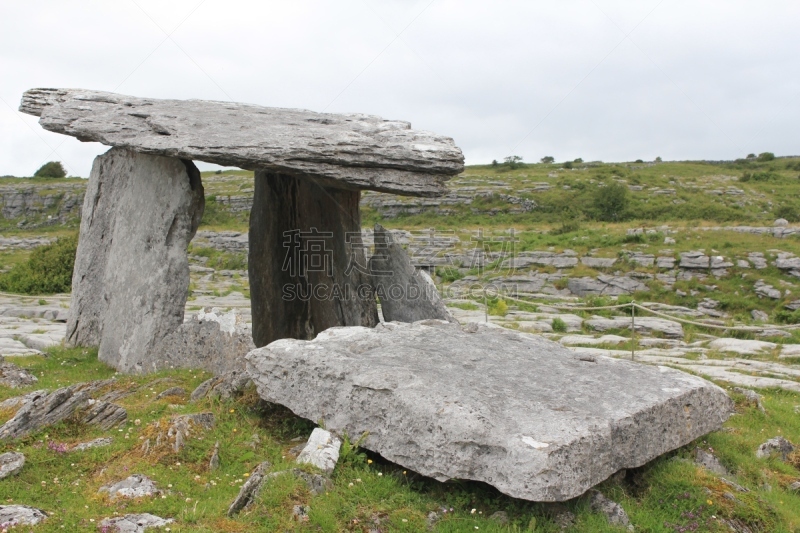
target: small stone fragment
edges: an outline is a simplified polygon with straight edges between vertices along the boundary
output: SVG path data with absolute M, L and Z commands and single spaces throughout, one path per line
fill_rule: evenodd
M 292 469 L 290 472 L 298 478 L 304 481 L 312 495 L 320 495 L 331 489 L 333 486 L 332 482 L 326 477 L 322 475 L 309 473 L 299 469 Z
M 172 418 L 172 422 L 167 431 L 167 437 L 173 439 L 173 449 L 176 453 L 182 449 L 185 444 L 185 440 L 189 437 L 193 429 L 202 429 L 207 430 L 213 428 L 215 423 L 215 418 L 212 412 L 206 412 L 202 413 L 198 413 L 181 415 L 177 415 Z
M 0 402 L 0 410 L 10 410 L 17 409 L 36 398 L 42 396 L 44 396 L 49 392 L 44 389 L 30 392 L 24 395 L 12 397 Z
M 0 454 L 0 480 L 16 474 L 21 471 L 25 463 L 25 457 L 22 453 L 14 452 L 9 452 Z M 0 525 L 2 525 L 1 521 Z
M 218 469 L 220 465 L 219 450 L 219 441 L 215 442 L 213 453 L 209 462 L 208 470 L 211 471 Z
M 299 464 L 310 464 L 328 474 L 332 473 L 338 461 L 341 444 L 341 440 L 330 432 L 320 428 L 315 428 L 312 433 L 306 445 L 297 458 L 296 462 Z
M 509 519 L 508 514 L 504 511 L 498 511 L 489 516 L 489 520 L 491 520 L 501 525 L 506 525 L 509 523 Z
M 751 311 L 751 315 L 753 319 L 753 320 L 761 322 L 767 322 L 769 319 L 769 315 L 763 311 L 755 309 Z
M 171 387 L 162 392 L 156 396 L 156 400 L 171 397 L 178 397 L 182 398 L 186 396 L 188 392 L 184 388 L 180 387 Z
M 308 522 L 309 518 L 310 507 L 301 505 L 293 505 L 293 517 L 297 520 L 301 522 Z
M 730 473 L 721 463 L 715 455 L 700 448 L 695 449 L 695 463 L 706 468 L 710 471 L 723 476 L 730 475 Z
M 147 513 L 140 514 L 129 514 L 121 517 L 107 518 L 101 521 L 99 525 L 102 531 L 106 531 L 118 533 L 144 533 L 147 528 L 160 528 L 165 526 L 174 522 L 174 519 L 166 519 Z
M 624 509 L 619 504 L 608 499 L 598 491 L 592 491 L 590 503 L 590 508 L 595 512 L 601 513 L 606 516 L 609 524 L 614 525 L 628 527 L 628 529 L 633 529 L 628 516 Z
M 787 457 L 794 449 L 794 447 L 788 440 L 781 436 L 777 436 L 761 444 L 756 451 L 756 457 L 761 458 L 769 457 L 773 453 L 779 453 L 783 461 L 785 461 Z
M 112 500 L 119 497 L 126 498 L 133 498 L 148 497 L 160 493 L 153 481 L 146 476 L 139 474 L 135 474 L 114 484 L 101 487 L 98 492 L 101 493 L 108 493 Z
M 227 516 L 231 517 L 252 503 L 265 480 L 266 472 L 272 466 L 268 461 L 264 461 L 257 466 L 252 472 L 240 490 L 237 496 L 230 506 L 227 512 Z
M 741 394 L 751 403 L 755 405 L 761 412 L 766 412 L 762 402 L 762 396 L 754 391 L 740 387 L 734 387 L 733 391 Z
M 37 382 L 39 380 L 35 376 L 28 371 L 12 363 L 6 362 L 0 357 L 0 385 L 12 388 L 19 388 L 29 386 Z
M 98 438 L 84 443 L 80 443 L 74 446 L 70 451 L 82 451 L 93 448 L 109 446 L 112 442 L 112 438 Z
M 800 481 L 796 481 L 789 485 L 788 489 L 794 491 L 800 491 Z
M 41 522 L 47 518 L 47 514 L 43 511 L 39 509 L 23 505 L 0 505 L 0 526 L 13 527 L 19 525 L 35 525 Z
M 209 379 L 200 384 L 192 393 L 190 397 L 191 402 L 207 397 L 218 397 L 222 399 L 228 399 L 240 393 L 251 381 L 249 376 L 243 371 L 233 371 Z

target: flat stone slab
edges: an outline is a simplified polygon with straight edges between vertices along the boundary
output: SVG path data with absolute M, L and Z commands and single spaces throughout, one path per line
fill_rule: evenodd
M 637 467 L 720 427 L 732 412 L 733 404 L 724 391 L 710 382 L 673 369 L 575 353 L 542 337 L 473 324 L 463 327 L 443 321 L 431 320 L 410 324 L 391 322 L 373 328 L 349 327 L 327 329 L 310 342 L 284 338 L 247 354 L 247 370 L 263 399 L 285 405 L 300 416 L 316 421 L 332 432 L 357 438 L 367 432 L 363 446 L 402 466 L 439 480 L 466 479 L 487 482 L 510 496 L 536 501 L 561 501 L 576 497 L 621 469 Z
M 23 94 L 20 111 L 40 117 L 40 125 L 47 130 L 76 137 L 82 141 L 94 141 L 139 152 L 202 161 L 252 170 L 269 170 L 313 176 L 334 187 L 371 190 L 418 196 L 437 196 L 446 192 L 444 181 L 464 170 L 464 157 L 451 138 L 411 129 L 410 123 L 361 114 L 334 114 L 295 109 L 270 108 L 247 104 L 197 100 L 166 100 L 134 97 L 105 92 L 77 89 L 31 89 Z

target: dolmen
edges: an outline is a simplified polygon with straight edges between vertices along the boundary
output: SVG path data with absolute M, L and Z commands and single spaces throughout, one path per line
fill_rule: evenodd
M 412 196 L 438 196 L 445 192 L 445 181 L 463 171 L 464 157 L 451 138 L 411 129 L 410 123 L 361 114 L 332 114 L 225 102 L 164 100 L 77 89 L 32 89 L 23 94 L 20 111 L 36 116 L 44 129 L 113 147 L 94 161 L 83 206 L 66 341 L 76 346 L 99 346 L 99 358 L 122 372 L 137 373 L 155 371 L 169 362 L 158 345 L 183 323 L 189 280 L 187 246 L 195 234 L 205 206 L 201 177 L 194 160 L 255 170 L 254 202 L 250 218 L 249 274 L 254 344 L 259 347 L 281 338 L 309 339 L 332 326 L 375 326 L 380 319 L 361 240 L 360 190 L 372 190 Z M 205 358 L 211 371 L 227 364 Z
M 113 147 L 94 161 L 83 206 L 67 333 L 69 344 L 99 347 L 99 358 L 124 373 L 150 372 L 169 365 L 203 367 L 216 374 L 245 369 L 263 399 L 283 405 L 340 436 L 348 436 L 387 459 L 437 480 L 461 479 L 487 482 L 507 495 L 534 501 L 563 501 L 580 495 L 620 470 L 637 467 L 721 427 L 732 411 L 732 401 L 720 387 L 675 369 L 576 353 L 544 338 L 485 325 L 459 325 L 448 312 L 428 275 L 415 271 L 407 254 L 382 227 L 375 227 L 375 252 L 367 263 L 361 238 L 360 190 L 370 190 L 417 196 L 440 196 L 447 179 L 463 171 L 463 155 L 450 138 L 411 129 L 408 123 L 364 115 L 341 115 L 222 102 L 147 99 L 87 90 L 33 89 L 24 94 L 20 110 L 39 117 L 45 129 Z M 255 190 L 248 237 L 253 333 L 236 319 L 209 310 L 196 320 L 183 323 L 189 278 L 187 251 L 204 211 L 204 191 L 195 160 L 255 170 Z M 380 299 L 385 321 L 380 322 L 376 300 Z

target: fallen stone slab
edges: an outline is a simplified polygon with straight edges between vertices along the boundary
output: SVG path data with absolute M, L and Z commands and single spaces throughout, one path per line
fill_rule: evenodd
M 152 496 L 160 493 L 153 481 L 146 476 L 139 474 L 135 474 L 125 479 L 113 484 L 104 486 L 99 489 L 97 493 L 107 493 L 112 500 L 119 498 L 139 498 Z
M 21 112 L 40 117 L 39 123 L 46 130 L 108 145 L 129 148 L 142 153 L 202 161 L 252 170 L 270 169 L 287 174 L 307 174 L 327 183 L 353 190 L 364 189 L 418 196 L 437 196 L 445 192 L 444 181 L 464 170 L 464 157 L 451 138 L 411 129 L 409 122 L 386 120 L 372 115 L 319 113 L 297 109 L 268 108 L 249 104 L 195 100 L 165 100 L 78 89 L 32 89 L 24 93 L 20 107 Z
M 476 326 L 469 328 L 433 320 L 410 324 L 388 323 L 372 328 L 348 327 L 328 329 L 311 341 L 283 339 L 249 353 L 247 369 L 263 399 L 286 406 L 300 416 L 322 422 L 327 429 L 338 434 L 367 435 L 362 445 L 403 466 L 438 480 L 467 479 L 487 482 L 510 496 L 536 501 L 561 501 L 576 497 L 621 469 L 639 466 L 720 427 L 732 411 L 732 402 L 722 389 L 704 380 L 675 370 L 600 357 L 587 361 L 558 344 L 542 338 L 493 327 Z
M 28 371 L 14 364 L 6 362 L 0 358 L 0 386 L 3 386 L 11 388 L 19 388 L 32 385 L 38 381 L 38 378 Z
M 33 391 L 23 395 L 10 398 L 0 402 L 0 409 L 5 410 L 12 410 L 17 409 L 36 398 L 37 397 L 46 395 L 48 391 L 44 389 Z
M 47 514 L 43 511 L 33 507 L 22 505 L 0 505 L 0 525 L 12 528 L 21 525 L 35 525 L 43 521 L 47 518 Z
M 147 513 L 130 514 L 119 517 L 107 518 L 103 520 L 99 524 L 101 531 L 107 531 L 117 533 L 143 533 L 150 528 L 162 528 L 174 522 L 174 519 L 166 519 Z
M 86 424 L 95 425 L 104 430 L 108 430 L 123 424 L 127 421 L 127 412 L 125 408 L 119 405 L 113 403 L 102 401 L 88 400 L 89 409 L 81 416 L 81 421 Z
M 251 329 L 240 312 L 234 310 L 224 313 L 217 308 L 207 308 L 202 310 L 164 337 L 153 349 L 154 359 L 153 363 L 159 368 L 201 368 L 217 375 L 236 370 L 244 370 L 244 356 L 255 347 Z
M 764 341 L 739 339 L 733 338 L 718 338 L 709 343 L 708 348 L 720 351 L 736 353 L 744 355 L 753 355 L 776 348 L 778 344 Z
M 297 464 L 309 464 L 319 469 L 327 474 L 331 474 L 335 468 L 339 458 L 339 451 L 341 447 L 341 440 L 330 432 L 320 428 L 315 428 L 309 438 L 307 443 L 296 459 Z
M 16 474 L 21 471 L 25 463 L 25 457 L 22 453 L 14 452 L 9 452 L 0 454 L 0 480 Z
M 374 230 L 375 252 L 369 260 L 369 270 L 372 275 L 372 283 L 380 300 L 383 317 L 387 321 L 413 322 L 428 319 L 438 319 L 456 322 L 447 309 L 429 275 L 425 271 L 415 269 L 408 254 L 393 238 L 391 232 L 376 224 Z
M 35 355 L 41 355 L 42 352 L 37 349 L 32 348 L 17 340 L 10 338 L 0 338 L 0 357 L 4 356 L 13 357 Z
M 190 401 L 196 401 L 206 397 L 228 399 L 240 394 L 251 381 L 249 375 L 243 370 L 233 371 L 209 379 L 200 384 L 190 395 Z

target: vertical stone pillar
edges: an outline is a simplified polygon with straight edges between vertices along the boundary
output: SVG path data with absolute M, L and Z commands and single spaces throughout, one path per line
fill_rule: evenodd
M 84 200 L 79 241 L 72 284 L 72 299 L 67 329 L 67 343 L 80 346 L 99 346 L 99 358 L 122 372 L 146 372 L 151 370 L 152 348 L 168 334 L 182 324 L 189 283 L 187 248 L 197 229 L 204 209 L 204 194 L 199 172 L 192 162 L 170 157 L 147 155 L 121 148 L 113 148 L 95 159 Z
M 297 177 L 270 171 L 256 171 L 254 199 L 250 220 L 249 242 L 249 273 L 254 341 L 258 348 L 280 338 L 312 339 L 320 332 L 333 326 L 361 326 L 374 327 L 378 322 L 377 307 L 371 286 L 360 233 L 359 191 L 328 188 L 307 177 Z

